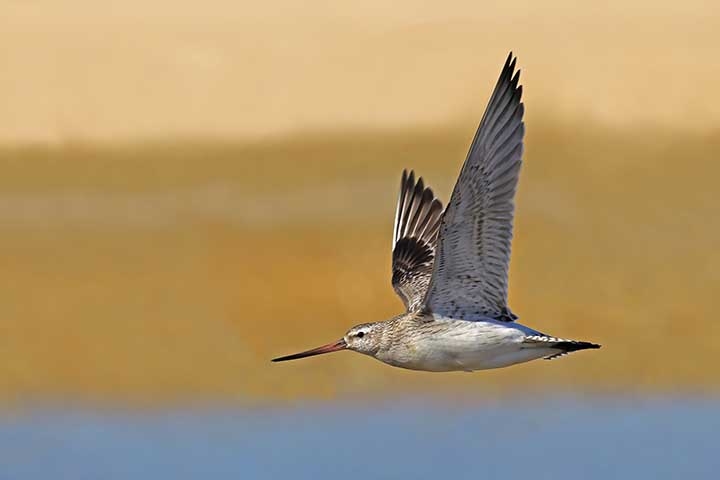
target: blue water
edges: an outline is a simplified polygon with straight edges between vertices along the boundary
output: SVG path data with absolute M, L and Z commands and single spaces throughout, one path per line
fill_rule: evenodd
M 577 478 L 584 479 L 632 478 L 637 479 L 717 478 L 720 465 L 720 401 L 713 399 L 595 400 L 575 399 L 501 402 L 472 405 L 425 404 L 408 399 L 373 405 L 333 404 L 282 409 L 220 410 L 196 410 L 144 413 L 68 411 L 47 411 L 0 417 L 0 479 L 252 479 L 320 479 L 338 477 L 345 479 L 427 478 L 450 479 L 526 478 L 539 479 Z

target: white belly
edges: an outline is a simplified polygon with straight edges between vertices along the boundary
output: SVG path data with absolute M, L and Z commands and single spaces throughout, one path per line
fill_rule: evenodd
M 474 322 L 437 317 L 436 321 L 443 322 L 447 328 L 443 328 L 431 335 L 420 335 L 410 341 L 399 344 L 385 352 L 378 352 L 377 359 L 395 366 L 409 369 L 440 372 L 453 371 L 470 371 L 505 367 L 551 355 L 557 351 L 549 348 L 540 348 L 523 343 L 526 336 L 540 333 L 517 323 L 489 321 Z

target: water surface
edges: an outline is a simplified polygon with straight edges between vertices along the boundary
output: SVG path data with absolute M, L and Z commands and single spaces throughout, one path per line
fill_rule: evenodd
M 166 479 L 223 478 L 246 479 L 307 479 L 341 477 L 345 479 L 389 478 L 571 478 L 596 479 L 619 478 L 714 478 L 718 465 L 716 434 L 720 421 L 720 402 L 710 399 L 591 400 L 578 398 L 570 400 L 515 401 L 461 406 L 403 400 L 371 405 L 318 405 L 276 409 L 198 409 L 140 413 L 63 410 L 48 410 L 3 417 L 0 421 L 0 479 L 70 478 L 75 479 Z

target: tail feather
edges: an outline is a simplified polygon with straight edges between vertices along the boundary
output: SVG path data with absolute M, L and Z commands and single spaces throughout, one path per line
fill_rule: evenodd
M 551 360 L 568 354 L 577 351 L 587 349 L 597 349 L 601 348 L 601 345 L 589 342 L 564 339 L 548 336 L 533 335 L 526 338 L 524 342 L 538 346 L 542 346 L 546 348 L 550 348 L 559 350 L 558 352 L 543 358 L 547 360 Z

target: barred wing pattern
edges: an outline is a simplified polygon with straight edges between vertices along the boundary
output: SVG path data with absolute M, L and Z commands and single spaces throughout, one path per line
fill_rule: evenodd
M 396 213 L 393 237 L 392 280 L 393 288 L 403 301 L 408 312 L 414 312 L 421 306 L 429 284 L 435 255 L 435 249 L 442 213 L 442 204 L 434 195 L 431 189 L 424 186 L 423 179 L 419 178 L 416 184 L 414 172 L 403 171 Z
M 511 53 L 508 57 L 479 126 L 443 217 L 438 240 L 437 255 L 430 285 L 424 303 L 434 313 L 469 320 L 491 317 L 509 322 L 516 318 L 507 307 L 508 268 L 510 259 L 514 209 L 514 197 L 521 165 L 524 131 L 523 117 L 524 107 L 521 101 L 522 87 L 518 85 L 520 71 L 515 72 L 516 61 Z

